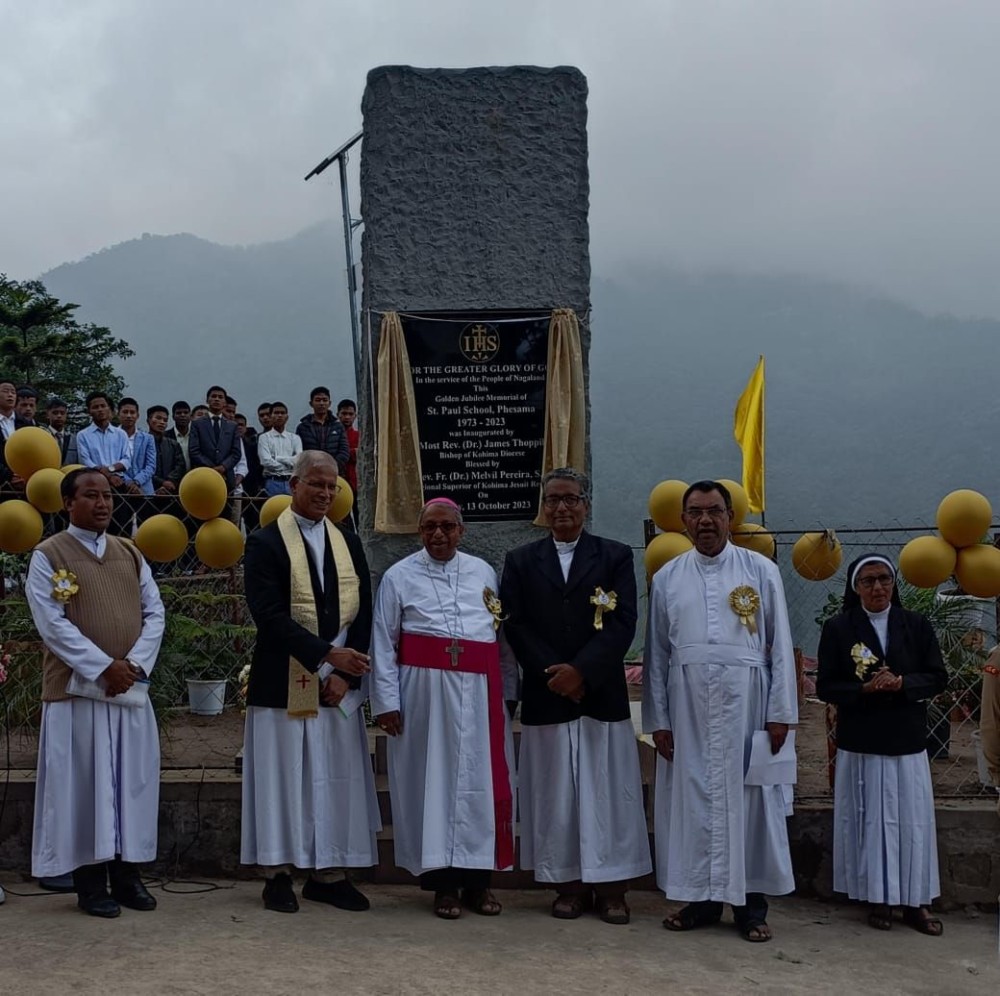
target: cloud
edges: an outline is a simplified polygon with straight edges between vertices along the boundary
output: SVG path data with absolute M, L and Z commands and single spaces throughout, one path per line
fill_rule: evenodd
M 488 6 L 452 0 L 349 3 L 92 0 L 86 4 L 43 0 L 8 6 L 0 47 L 0 121 L 5 147 L 0 166 L 5 208 L 0 237 L 0 269 L 22 278 L 140 233 L 188 231 L 229 244 L 276 239 L 340 210 L 333 176 L 302 183 L 308 169 L 358 129 L 365 74 L 374 65 L 575 64 L 589 77 L 593 255 L 598 269 L 652 264 L 810 272 L 876 286 L 926 309 L 999 315 L 1000 291 L 994 277 L 1000 259 L 991 224 L 998 205 L 995 176 L 1000 144 L 993 106 L 1000 71 L 994 54 L 1000 7 L 984 1 L 945 6 L 931 0 L 842 0 L 758 3 L 548 0 Z

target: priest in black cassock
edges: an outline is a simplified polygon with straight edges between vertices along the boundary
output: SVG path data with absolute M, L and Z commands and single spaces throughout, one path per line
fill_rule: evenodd
M 824 624 L 818 651 L 817 697 L 837 706 L 834 817 L 834 889 L 869 904 L 868 923 L 877 930 L 889 930 L 893 924 L 892 907 L 903 906 L 903 921 L 923 933 L 936 937 L 942 933 L 942 923 L 930 913 L 929 903 L 940 894 L 934 802 L 927 748 L 927 701 L 945 689 L 948 677 L 933 627 L 925 616 L 902 608 L 896 584 L 896 568 L 890 560 L 874 552 L 856 559 L 849 568 L 842 612 Z
M 266 909 L 292 913 L 299 909 L 290 878 L 293 868 L 309 870 L 302 897 L 356 912 L 369 908 L 368 899 L 346 878 L 345 869 L 377 864 L 376 832 L 381 828 L 362 706 L 367 694 L 368 650 L 371 631 L 371 580 L 360 539 L 326 519 L 337 485 L 337 465 L 328 453 L 313 450 L 299 455 L 290 480 L 292 503 L 277 520 L 249 537 L 245 559 L 246 600 L 258 630 L 248 686 L 243 768 L 241 862 L 262 866 L 266 879 L 263 896 Z
M 631 718 L 623 661 L 633 639 L 637 620 L 636 588 L 632 550 L 624 544 L 592 535 L 583 528 L 591 503 L 587 476 L 565 467 L 544 476 L 542 504 L 551 535 L 507 554 L 500 588 L 507 637 L 522 669 L 522 733 L 519 764 L 520 864 L 534 870 L 536 881 L 551 884 L 558 892 L 551 911 L 556 918 L 573 919 L 594 906 L 605 923 L 628 924 L 630 915 L 626 899 L 628 880 L 650 873 L 651 867 L 636 736 Z

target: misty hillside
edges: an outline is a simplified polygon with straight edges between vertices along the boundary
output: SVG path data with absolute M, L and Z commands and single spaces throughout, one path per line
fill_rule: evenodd
M 740 455 L 731 434 L 734 403 L 761 352 L 767 356 L 768 411 L 768 524 L 776 528 L 932 520 L 937 500 L 952 487 L 976 487 L 999 499 L 992 433 L 995 406 L 992 346 L 1000 340 L 1000 322 L 928 317 L 912 309 L 851 288 L 793 277 L 690 275 L 650 267 L 647 271 L 594 276 L 591 375 L 597 528 L 638 544 L 648 491 L 660 478 L 740 477 Z M 260 400 L 280 398 L 302 414 L 311 387 L 325 382 L 337 397 L 354 392 L 339 226 L 328 222 L 279 243 L 224 248 L 189 235 L 140 238 L 48 272 L 43 278 L 53 295 L 80 304 L 82 318 L 108 325 L 137 351 L 122 372 L 142 405 L 184 398 L 194 403 L 215 380 L 227 386 L 250 415 Z

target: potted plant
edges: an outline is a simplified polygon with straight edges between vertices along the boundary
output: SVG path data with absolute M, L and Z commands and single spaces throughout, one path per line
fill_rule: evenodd
M 235 682 L 241 670 L 249 661 L 256 628 L 247 623 L 245 602 L 242 595 L 201 590 L 182 590 L 165 587 L 162 591 L 167 608 L 165 637 L 158 667 L 164 668 L 165 684 L 172 687 L 175 703 L 183 700 L 185 687 L 190 711 L 199 715 L 219 715 L 226 704 L 230 681 Z

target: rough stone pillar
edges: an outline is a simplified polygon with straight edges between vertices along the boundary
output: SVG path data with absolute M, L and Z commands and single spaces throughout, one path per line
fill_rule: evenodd
M 577 68 L 499 67 L 451 70 L 388 66 L 370 71 L 363 99 L 364 131 L 361 162 L 362 257 L 364 282 L 362 328 L 366 340 L 359 402 L 363 428 L 372 424 L 372 365 L 377 354 L 379 320 L 382 312 L 546 312 L 556 307 L 573 307 L 580 319 L 585 361 L 589 353 L 589 259 L 586 79 Z M 470 523 L 462 548 L 499 566 L 506 550 L 541 535 L 529 522 Z M 375 574 L 418 547 L 418 537 L 375 535 L 373 500 L 360 501 L 361 530 Z M 364 495 L 374 496 L 373 438 L 363 432 L 358 483 Z

